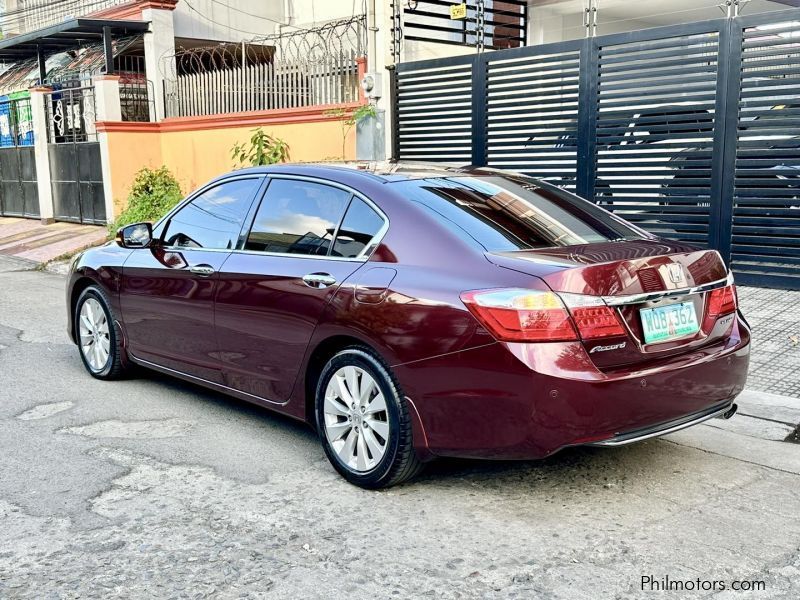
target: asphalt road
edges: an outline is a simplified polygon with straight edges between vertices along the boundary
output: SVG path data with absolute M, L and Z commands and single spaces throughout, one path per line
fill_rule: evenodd
M 88 377 L 65 333 L 62 276 L 22 270 L 23 266 L 0 257 L 0 598 L 438 598 L 798 598 L 800 587 L 800 446 L 781 441 L 800 419 L 800 401 L 754 393 L 742 396 L 743 416 L 712 422 L 663 439 L 619 449 L 571 449 L 542 462 L 492 463 L 441 460 L 414 482 L 382 493 L 361 491 L 336 476 L 309 428 L 258 408 L 150 373 L 125 382 L 103 383 Z M 641 591 L 642 576 L 704 585 L 716 581 L 716 591 L 685 592 Z M 763 581 L 766 589 L 752 594 L 729 589 L 734 581 Z

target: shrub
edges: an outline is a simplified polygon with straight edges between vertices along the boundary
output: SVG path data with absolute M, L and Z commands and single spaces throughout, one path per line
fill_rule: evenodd
M 289 157 L 289 146 L 284 140 L 271 136 L 260 128 L 256 128 L 247 143 L 236 143 L 231 150 L 233 160 L 236 161 L 236 166 L 261 166 L 285 162 Z
M 179 183 L 167 167 L 163 166 L 156 169 L 144 168 L 137 172 L 129 194 L 127 207 L 109 227 L 112 234 L 120 227 L 134 223 L 148 221 L 156 221 L 163 216 L 183 198 Z

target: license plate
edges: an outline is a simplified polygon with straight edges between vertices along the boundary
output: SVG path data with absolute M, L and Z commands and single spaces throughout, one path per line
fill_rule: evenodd
M 640 315 L 646 343 L 662 342 L 693 334 L 700 330 L 693 302 L 684 302 L 640 310 Z

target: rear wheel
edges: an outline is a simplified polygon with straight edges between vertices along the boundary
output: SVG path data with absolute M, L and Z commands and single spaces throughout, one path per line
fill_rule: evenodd
M 82 361 L 88 372 L 95 378 L 107 380 L 119 378 L 124 375 L 126 368 L 119 329 L 112 314 L 110 305 L 103 291 L 95 286 L 90 286 L 81 293 L 75 307 L 76 337 Z
M 316 391 L 316 416 L 319 435 L 327 456 L 336 470 L 351 483 L 369 489 L 385 488 L 406 481 L 418 473 L 423 468 L 413 448 L 410 416 L 402 393 L 396 380 L 381 359 L 365 348 L 353 347 L 339 352 L 326 365 L 321 374 Z

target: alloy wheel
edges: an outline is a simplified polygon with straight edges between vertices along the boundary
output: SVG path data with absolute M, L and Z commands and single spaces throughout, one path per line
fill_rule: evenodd
M 324 401 L 324 425 L 326 437 L 341 463 L 353 471 L 360 473 L 368 472 L 378 465 L 386 452 L 390 434 L 390 427 L 385 398 L 375 379 L 366 371 L 356 366 L 348 365 L 337 370 L 330 379 L 327 385 Z
M 96 299 L 88 297 L 81 307 L 79 317 L 79 331 L 81 352 L 92 370 L 99 373 L 106 365 L 110 354 L 110 340 L 109 323 L 105 312 L 100 304 Z

